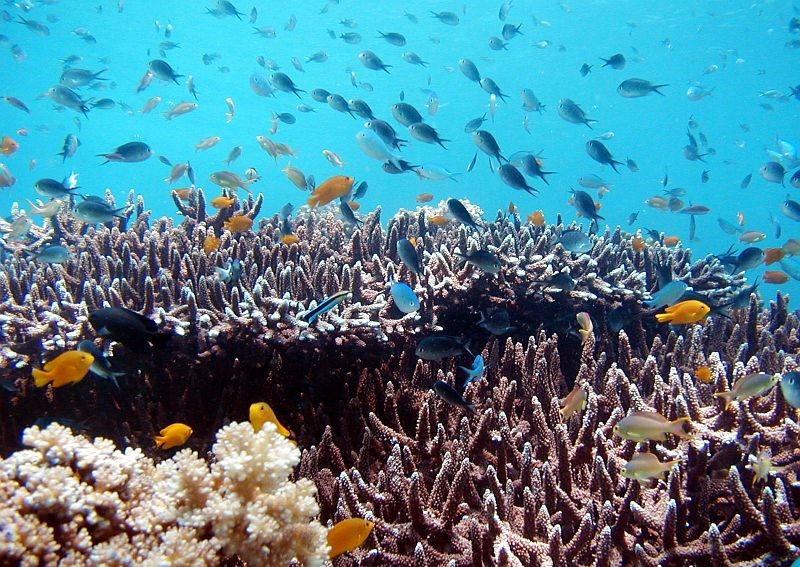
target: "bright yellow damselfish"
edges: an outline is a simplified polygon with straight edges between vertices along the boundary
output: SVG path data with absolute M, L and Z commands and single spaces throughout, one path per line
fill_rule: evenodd
M 182 423 L 174 423 L 169 425 L 160 431 L 160 435 L 155 437 L 156 446 L 160 449 L 168 449 L 182 445 L 186 442 L 193 432 L 193 430 L 188 426 Z
M 329 558 L 332 559 L 346 552 L 352 551 L 364 543 L 374 527 L 374 523 L 365 519 L 357 518 L 348 518 L 337 523 L 328 531 L 327 538 L 327 542 L 330 547 Z
M 661 313 L 654 315 L 659 323 L 666 322 L 672 324 L 688 324 L 695 323 L 705 318 L 710 311 L 710 307 L 701 301 L 695 300 L 687 300 L 675 304 L 666 308 L 665 313 Z
M 50 383 L 57 388 L 70 384 L 77 383 L 85 377 L 90 367 L 94 361 L 94 357 L 91 354 L 79 351 L 68 351 L 45 363 L 43 369 L 33 369 L 32 373 L 36 387 L 43 387 Z
M 279 434 L 285 437 L 289 437 L 292 433 L 284 427 L 278 420 L 272 408 L 265 402 L 252 403 L 249 409 L 249 420 L 255 432 L 259 432 L 267 421 L 275 424 Z

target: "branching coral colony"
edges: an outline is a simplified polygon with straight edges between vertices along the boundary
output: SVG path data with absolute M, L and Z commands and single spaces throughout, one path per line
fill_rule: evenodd
M 6 455 L 18 447 L 20 431 L 39 417 L 61 419 L 130 448 L 117 452 L 110 441 L 90 442 L 59 427 L 27 429 L 23 441 L 27 448 L 2 462 L 6 542 L 42 541 L 37 556 L 79 562 L 91 557 L 132 557 L 136 560 L 264 563 L 260 539 L 275 531 L 274 520 L 235 486 L 257 472 L 243 455 L 264 453 L 264 446 L 225 451 L 247 439 L 235 423 L 220 430 L 210 466 L 187 448 L 157 465 L 147 457 L 158 429 L 175 420 L 192 425 L 189 447 L 207 451 L 218 428 L 243 417 L 248 403 L 267 398 L 302 450 L 291 491 L 270 496 L 302 510 L 284 522 L 301 533 L 269 543 L 309 565 L 325 558 L 324 529 L 314 522 L 313 480 L 322 524 L 360 517 L 376 523 L 363 545 L 332 560 L 337 565 L 785 565 L 800 553 L 797 411 L 767 377 L 795 371 L 800 323 L 780 294 L 766 309 L 714 256 L 692 261 L 688 251 L 655 243 L 635 247 L 620 229 L 591 237 L 588 253 L 569 253 L 560 242 L 570 227 L 522 225 L 517 216 L 499 217 L 480 232 L 453 223 L 437 227 L 427 221 L 444 206 L 397 214 L 383 231 L 377 211 L 353 231 L 329 213 L 308 213 L 291 221 L 295 244 L 282 244 L 279 217 L 263 220 L 253 230 L 233 234 L 222 227 L 232 214 L 255 217 L 262 201 L 251 199 L 207 218 L 201 190 L 179 206 L 187 219 L 179 227 L 164 219 L 151 223 L 140 202 L 125 226 L 86 228 L 63 215 L 35 234 L 39 239 L 62 238 L 74 255 L 65 264 L 39 265 L 15 253 L 0 271 L 0 358 L 7 411 L 0 417 L 0 439 Z M 87 315 L 105 306 L 136 310 L 173 334 L 169 347 L 138 356 L 116 342 L 110 351 L 124 373 L 117 390 L 108 380 L 86 380 L 62 389 L 34 389 L 29 370 L 96 333 Z M 420 339 L 438 330 L 464 336 L 464 346 L 485 359 L 485 374 L 462 391 L 477 415 L 439 399 L 432 386 L 439 381 L 458 388 L 462 382 L 461 359 L 423 360 L 413 354 Z M 659 326 L 643 302 L 665 272 L 716 306 L 737 305 L 694 325 Z M 678 424 L 641 442 L 615 434 L 615 426 L 628 417 Z M 418 312 L 399 312 L 386 285 L 394 278 L 408 283 L 421 301 Z M 740 388 L 741 381 L 761 372 L 767 389 L 728 403 L 714 394 Z M 482 250 L 494 253 L 503 268 L 490 277 L 458 256 Z M 397 242 L 409 237 L 425 268 L 418 276 L 400 260 Z M 480 316 L 507 310 L 509 327 L 496 337 L 477 325 Z M 79 492 L 88 502 L 59 522 L 59 493 Z M 304 313 L 345 289 L 347 298 L 309 323 Z M 296 449 L 283 446 L 277 479 L 284 483 L 297 460 Z M 594 326 L 580 340 L 574 320 L 577 312 L 587 313 Z M 240 260 L 242 275 L 228 282 L 214 271 Z M 213 517 L 213 510 L 234 498 L 236 517 Z M 554 277 L 566 272 L 574 286 L 554 285 Z M 28 507 L 53 506 L 43 520 Z M 134 521 L 122 534 L 113 527 Z M 21 552 L 10 542 L 3 553 Z

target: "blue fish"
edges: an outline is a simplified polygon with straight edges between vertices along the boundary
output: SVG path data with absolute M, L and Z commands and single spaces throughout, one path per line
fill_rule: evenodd
M 404 313 L 411 313 L 419 310 L 420 306 L 420 301 L 410 286 L 402 282 L 393 281 L 391 284 L 390 292 L 396 306 Z
M 471 368 L 460 366 L 459 368 L 467 374 L 464 384 L 464 388 L 472 382 L 480 380 L 483 376 L 486 369 L 482 355 L 475 355 L 475 357 Z
M 795 408 L 800 408 L 800 372 L 793 371 L 783 374 L 780 383 L 781 391 L 786 402 Z
M 644 304 L 653 309 L 670 306 L 678 302 L 686 291 L 688 286 L 685 282 L 676 280 L 668 283 L 657 292 L 652 295 L 652 299 L 643 301 Z
M 77 350 L 91 354 L 94 358 L 94 362 L 90 366 L 89 370 L 98 377 L 110 380 L 116 387 L 119 391 L 120 387 L 117 381 L 117 377 L 125 375 L 125 372 L 114 371 L 111 361 L 95 343 L 93 340 L 83 340 L 78 345 Z
M 350 292 L 346 290 L 342 290 L 329 297 L 326 298 L 313 309 L 304 312 L 298 315 L 298 319 L 306 321 L 310 326 L 315 321 L 317 317 L 329 311 L 342 302 L 350 296 Z

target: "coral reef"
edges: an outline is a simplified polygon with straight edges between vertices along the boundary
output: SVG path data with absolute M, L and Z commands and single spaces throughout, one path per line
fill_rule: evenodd
M 206 217 L 201 190 L 180 208 L 186 220 L 178 226 L 163 218 L 152 223 L 142 208 L 123 225 L 85 227 L 61 215 L 35 235 L 41 242 L 60 234 L 75 254 L 65 265 L 40 266 L 16 253 L 0 272 L 0 366 L 9 378 L 2 393 L 8 411 L 0 417 L 0 445 L 5 453 L 17 447 L 19 430 L 41 416 L 63 419 L 125 445 L 151 451 L 156 424 L 180 420 L 195 429 L 188 446 L 204 452 L 218 427 L 243 418 L 248 403 L 267 399 L 303 449 L 296 476 L 316 483 L 320 521 L 328 523 L 354 516 L 376 521 L 365 546 L 334 560 L 334 565 L 668 565 L 701 564 L 782 565 L 800 551 L 798 414 L 775 389 L 762 397 L 725 406 L 714 394 L 749 372 L 788 372 L 798 365 L 800 321 L 780 295 L 764 310 L 754 294 L 746 306 L 681 329 L 658 325 L 642 303 L 666 270 L 720 307 L 740 293 L 744 276 L 728 274 L 715 257 L 692 260 L 689 251 L 653 243 L 638 252 L 620 228 L 592 237 L 588 254 L 569 253 L 559 242 L 563 232 L 578 228 L 558 223 L 537 228 L 500 214 L 480 232 L 452 223 L 438 228 L 427 221 L 444 206 L 400 213 L 381 228 L 380 211 L 370 214 L 359 229 L 349 229 L 330 212 L 308 212 L 291 221 L 299 243 L 282 245 L 279 217 L 261 220 L 252 231 L 233 234 L 221 228 L 233 210 Z M 123 345 L 112 344 L 113 359 L 127 371 L 118 391 L 104 380 L 86 379 L 71 388 L 34 390 L 28 368 L 94 334 L 87 314 L 104 305 L 136 309 L 174 332 L 170 348 L 131 358 Z M 640 447 L 612 435 L 614 424 L 634 409 L 657 411 L 670 419 L 689 417 L 693 438 L 647 444 L 660 461 L 679 460 L 665 479 L 642 485 L 621 475 L 622 467 Z M 444 403 L 430 389 L 437 379 L 460 387 L 459 360 L 423 361 L 413 355 L 419 338 L 438 330 L 461 335 L 486 359 L 487 377 L 466 387 L 465 398 L 479 407 L 475 417 Z M 422 301 L 418 313 L 403 314 L 394 306 L 386 284 L 393 276 L 409 283 Z M 507 309 L 513 326 L 507 337 L 496 337 L 476 325 L 481 311 Z M 589 391 L 586 411 L 562 423 L 558 400 L 580 383 Z M 310 325 L 297 315 L 339 290 L 350 290 L 352 297 Z M 455 254 L 478 250 L 495 252 L 504 267 L 490 278 Z M 398 258 L 397 241 L 413 236 L 425 270 L 416 276 Z M 774 465 L 788 467 L 757 482 L 749 461 L 769 449 Z M 583 344 L 574 332 L 576 311 L 589 312 L 595 331 Z M 237 282 L 223 282 L 213 271 L 238 258 L 245 268 Z M 559 271 L 568 271 L 576 286 L 566 291 L 548 282 Z M 249 198 L 236 213 L 255 216 L 262 201 Z M 221 238 L 220 250 L 204 253 L 202 244 L 210 233 Z M 710 367 L 712 379 L 703 384 L 692 375 L 699 366 Z M 178 457 L 155 466 L 155 470 L 177 467 Z
M 218 565 L 223 558 L 237 556 L 248 564 L 282 566 L 298 560 L 302 565 L 322 565 L 328 554 L 324 528 L 313 520 L 318 511 L 313 483 L 305 479 L 289 482 L 288 477 L 299 459 L 299 450 L 277 433 L 271 422 L 256 434 L 249 423 L 232 423 L 219 431 L 213 449 L 215 459 L 210 465 L 188 448 L 157 464 L 137 449 L 117 450 L 111 442 L 100 437 L 91 442 L 56 423 L 42 430 L 35 426 L 24 431 L 23 444 L 31 448 L 14 454 L 0 462 L 0 491 L 4 504 L 0 509 L 2 536 L 0 543 L 0 563 L 4 565 L 144 565 Z

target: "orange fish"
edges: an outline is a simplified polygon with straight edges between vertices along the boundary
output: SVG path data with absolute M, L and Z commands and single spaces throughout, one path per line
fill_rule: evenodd
M 710 311 L 710 307 L 701 301 L 695 300 L 686 300 L 667 307 L 664 313 L 655 314 L 656 319 L 660 323 L 666 322 L 672 324 L 688 324 L 695 323 L 705 318 Z
M 651 207 L 656 209 L 663 210 L 668 207 L 668 201 L 662 197 L 658 196 L 653 196 L 644 201 L 644 203 Z
M 451 221 L 448 218 L 441 215 L 435 215 L 428 218 L 428 221 L 435 226 L 443 226 Z
M 662 242 L 664 246 L 669 247 L 673 247 L 680 243 L 680 238 L 676 236 L 665 236 Z
M 19 148 L 19 144 L 14 140 L 8 136 L 3 136 L 2 140 L 0 140 L 0 154 L 8 156 L 13 155 Z
M 300 238 L 294 234 L 286 234 L 281 237 L 281 242 L 284 244 L 289 245 L 297 243 L 300 241 Z
M 319 185 L 312 191 L 311 196 L 307 201 L 308 205 L 312 208 L 330 203 L 332 201 L 348 194 L 352 189 L 354 178 L 340 175 L 331 177 Z
M 355 201 L 348 201 L 347 204 L 350 208 L 350 209 L 354 211 L 358 211 L 360 208 L 360 203 L 359 203 Z
M 739 225 L 740 226 L 744 226 L 745 222 L 745 217 L 743 212 L 739 211 L 738 213 L 737 211 L 737 221 Z
M 327 538 L 327 542 L 330 548 L 329 557 L 332 559 L 346 552 L 352 551 L 364 543 L 374 527 L 374 523 L 365 519 L 357 518 L 348 518 L 337 523 L 328 531 Z
M 235 215 L 223 223 L 223 228 L 233 233 L 245 232 L 251 229 L 253 225 L 253 220 L 245 215 Z
M 194 191 L 193 187 L 187 187 L 183 188 L 174 189 L 174 190 L 180 200 L 186 201 L 191 197 Z
M 220 239 L 212 234 L 208 234 L 204 240 L 203 245 L 203 249 L 206 254 L 209 254 L 213 251 L 217 250 L 220 245 Z
M 509 214 L 515 214 L 518 212 L 518 208 L 516 206 L 513 202 L 509 202 L 509 204 L 507 210 Z
M 780 261 L 784 257 L 785 251 L 781 248 L 768 248 L 764 249 L 765 255 L 764 264 L 767 265 Z
M 47 362 L 42 369 L 33 369 L 32 374 L 35 386 L 40 388 L 45 386 L 50 383 L 56 388 L 81 381 L 86 375 L 95 359 L 91 354 L 80 351 L 66 351 L 55 358 Z
M 223 195 L 214 198 L 210 201 L 211 206 L 217 209 L 223 209 L 231 206 L 235 201 L 234 197 L 230 197 Z
M 711 369 L 707 366 L 701 366 L 696 369 L 694 374 L 697 379 L 704 383 L 710 382 L 712 378 L 712 374 Z
M 430 193 L 420 193 L 416 198 L 416 202 L 419 203 L 426 203 L 431 201 L 434 197 L 434 195 Z
M 640 253 L 644 251 L 645 247 L 645 243 L 643 239 L 639 236 L 634 236 L 631 241 L 631 245 L 634 251 Z
M 537 210 L 527 216 L 526 221 L 532 224 L 537 227 L 541 227 L 545 224 L 545 220 L 543 212 L 541 210 Z
M 415 249 L 417 240 L 416 237 L 408 237 L 407 239 L 411 244 Z
M 774 270 L 766 270 L 763 275 L 763 280 L 765 283 L 776 284 L 781 284 L 786 283 L 789 279 L 788 275 L 782 271 Z
M 187 425 L 180 423 L 174 423 L 169 425 L 160 431 L 160 435 L 155 437 L 155 441 L 158 448 L 166 450 L 177 446 L 184 445 L 193 432 L 193 430 Z

